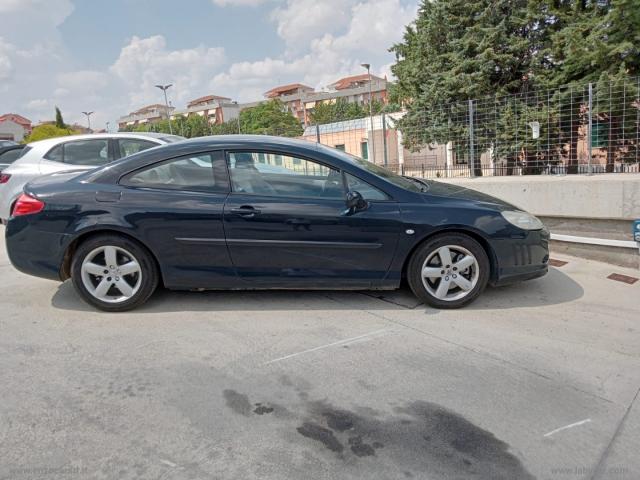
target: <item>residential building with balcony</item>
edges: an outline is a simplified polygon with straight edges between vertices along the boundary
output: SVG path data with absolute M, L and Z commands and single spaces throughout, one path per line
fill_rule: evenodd
M 161 104 L 152 104 L 144 107 L 118 119 L 118 125 L 120 129 L 124 129 L 124 128 L 157 121 L 168 118 L 168 117 L 174 109 L 174 107 Z
M 275 87 L 264 94 L 265 98 L 270 99 L 278 98 L 293 115 L 305 126 L 309 125 L 311 113 L 317 104 L 324 103 L 335 103 L 339 98 L 351 103 L 368 104 L 370 94 L 372 100 L 387 103 L 387 79 L 372 75 L 364 74 L 342 78 L 331 84 L 323 91 L 316 91 L 311 87 L 298 83 Z M 368 87 L 371 80 L 371 88 Z
M 208 120 L 209 124 L 220 124 L 237 118 L 239 114 L 240 108 L 239 104 L 226 97 L 214 95 L 208 95 L 193 100 L 188 103 L 186 109 L 178 110 L 174 110 L 171 115 L 172 119 L 182 116 L 189 117 L 187 116 L 196 115 L 204 117 Z

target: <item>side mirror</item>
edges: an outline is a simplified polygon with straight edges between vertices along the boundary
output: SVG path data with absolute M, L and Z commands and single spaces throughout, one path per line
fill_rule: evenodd
M 354 213 L 358 211 L 365 210 L 369 206 L 368 202 L 364 199 L 360 193 L 356 191 L 349 191 L 346 195 L 346 202 L 347 210 L 345 213 L 349 214 Z

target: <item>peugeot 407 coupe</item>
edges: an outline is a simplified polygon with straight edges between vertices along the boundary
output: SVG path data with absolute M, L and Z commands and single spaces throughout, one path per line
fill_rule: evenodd
M 263 289 L 397 289 L 405 278 L 417 298 L 437 308 L 459 308 L 476 299 L 488 283 L 498 285 L 542 276 L 547 272 L 549 232 L 537 218 L 493 197 L 452 185 L 402 177 L 370 162 L 315 143 L 265 136 L 221 136 L 189 140 L 152 149 L 86 172 L 58 173 L 40 178 L 27 185 L 15 205 L 5 233 L 10 260 L 18 270 L 32 275 L 62 281 L 70 278 L 82 299 L 105 311 L 123 311 L 142 305 L 159 285 L 176 290 Z

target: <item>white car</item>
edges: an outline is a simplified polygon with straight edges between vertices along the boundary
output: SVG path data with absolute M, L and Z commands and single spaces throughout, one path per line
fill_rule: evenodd
M 158 133 L 145 132 L 137 133 L 90 134 L 59 137 L 30 143 L 23 150 L 20 157 L 11 165 L 0 173 L 0 218 L 4 224 L 10 216 L 14 203 L 23 190 L 25 184 L 37 177 L 47 174 L 69 170 L 87 170 L 156 146 L 181 141 L 184 137 Z

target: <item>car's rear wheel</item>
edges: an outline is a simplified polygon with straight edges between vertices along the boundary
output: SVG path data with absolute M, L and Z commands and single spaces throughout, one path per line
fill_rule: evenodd
M 72 281 L 75 288 L 85 301 L 102 310 L 114 312 L 130 310 L 139 306 L 146 302 L 158 285 L 158 274 L 154 260 L 145 248 L 128 238 L 116 235 L 101 235 L 87 240 L 78 247 L 74 255 L 71 268 Z
M 432 306 L 445 309 L 460 308 L 470 303 L 477 298 L 484 289 L 489 279 L 490 267 L 489 259 L 485 250 L 477 241 L 467 235 L 456 233 L 448 234 L 444 233 L 433 237 L 415 251 L 409 263 L 407 273 L 408 282 L 413 292 L 419 299 Z

